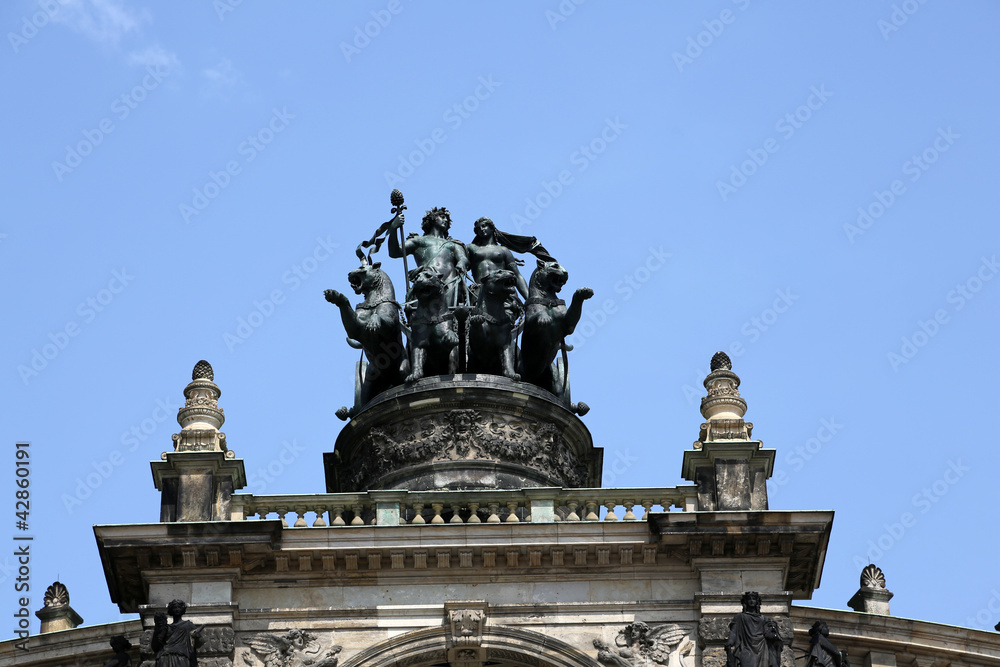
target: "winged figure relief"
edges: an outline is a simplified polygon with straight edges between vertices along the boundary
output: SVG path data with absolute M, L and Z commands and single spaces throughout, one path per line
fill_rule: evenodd
M 243 653 L 243 660 L 250 667 L 257 667 L 251 655 L 255 654 L 265 667 L 337 667 L 342 646 L 331 644 L 325 648 L 320 640 L 314 634 L 298 629 L 291 629 L 283 633 L 259 633 L 247 639 L 246 644 L 251 648 L 252 653 Z

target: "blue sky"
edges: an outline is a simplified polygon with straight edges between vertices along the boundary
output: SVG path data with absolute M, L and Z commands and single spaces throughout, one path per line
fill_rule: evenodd
M 994 482 L 999 458 L 995 430 L 1000 238 L 997 227 L 999 6 L 989 2 L 766 3 L 753 0 L 674 3 L 531 2 L 159 3 L 114 0 L 14 1 L 0 7 L 4 183 L 0 254 L 5 304 L 2 441 L 10 463 L 16 440 L 31 441 L 34 609 L 50 581 L 61 578 L 87 624 L 118 620 L 104 583 L 91 525 L 157 521 L 159 499 L 147 464 L 167 449 L 192 365 L 204 357 L 215 367 L 230 445 L 245 462 L 255 493 L 322 492 L 322 458 L 341 428 L 333 410 L 351 400 L 355 358 L 323 289 L 346 290 L 356 245 L 389 216 L 389 190 L 404 191 L 414 232 L 423 209 L 444 205 L 452 211 L 454 237 L 471 241 L 473 220 L 487 214 L 504 231 L 536 235 L 570 272 L 568 288 L 593 287 L 572 355 L 574 397 L 593 406 L 584 420 L 606 455 L 605 486 L 666 486 L 680 483 L 681 455 L 698 436 L 701 383 L 715 350 L 730 351 L 757 436 L 777 452 L 772 509 L 835 509 L 836 517 L 821 586 L 809 604 L 844 609 L 869 558 L 885 570 L 895 615 L 991 629 L 1000 617 Z M 291 446 L 301 453 L 270 481 L 256 475 Z M 9 561 L 0 560 L 0 601 L 15 606 Z M 381 257 L 399 289 L 402 262 Z M 7 465 L 4 496 L 14 494 L 13 465 Z

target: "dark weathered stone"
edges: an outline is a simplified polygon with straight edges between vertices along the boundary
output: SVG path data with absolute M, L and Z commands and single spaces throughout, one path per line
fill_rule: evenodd
M 599 487 L 602 450 L 594 447 L 588 430 L 574 414 L 547 392 L 497 376 L 466 375 L 442 378 L 429 378 L 382 394 L 346 425 L 338 438 L 334 452 L 325 455 L 328 492 L 405 488 L 411 490 L 497 488 L 520 488 L 540 486 Z
M 177 516 L 179 521 L 208 521 L 213 519 L 214 487 L 214 478 L 210 472 L 184 472 L 179 476 Z
M 161 503 L 160 522 L 172 522 L 177 520 L 177 500 L 178 480 L 177 476 L 163 480 L 161 491 Z
M 721 644 L 725 642 L 729 634 L 729 625 L 731 621 L 731 617 L 727 616 L 705 615 L 700 619 L 698 632 L 700 640 L 705 643 L 717 643 Z
M 714 509 L 720 511 L 733 511 L 749 509 L 751 505 L 750 499 L 751 495 L 749 465 L 747 461 L 735 460 L 715 460 L 716 489 L 716 505 Z

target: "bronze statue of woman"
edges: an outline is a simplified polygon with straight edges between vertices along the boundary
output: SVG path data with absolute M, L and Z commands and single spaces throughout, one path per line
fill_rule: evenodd
M 190 621 L 182 620 L 182 616 L 186 612 L 187 606 L 183 601 L 176 599 L 167 604 L 167 612 L 174 621 L 168 625 L 166 615 L 161 612 L 154 615 L 154 629 L 151 641 L 151 646 L 156 655 L 155 667 L 197 667 L 197 658 L 194 643 L 205 626 L 196 626 Z

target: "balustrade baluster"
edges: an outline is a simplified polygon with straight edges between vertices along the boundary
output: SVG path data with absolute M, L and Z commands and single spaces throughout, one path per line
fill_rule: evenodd
M 297 506 L 294 510 L 297 515 L 297 519 L 293 525 L 293 527 L 299 528 L 308 526 L 304 516 L 307 509 L 305 506 Z
M 434 516 L 431 521 L 431 524 L 444 524 L 445 522 L 441 514 L 443 509 L 444 505 L 443 503 L 432 503 L 431 505 L 434 512 Z
M 579 503 L 575 501 L 567 501 L 566 507 L 567 506 L 571 512 L 566 516 L 566 521 L 581 521 L 579 515 L 575 512 L 579 505 Z
M 481 520 L 478 516 L 478 510 L 481 504 L 471 502 L 467 504 L 470 512 L 470 516 L 467 523 L 481 523 Z
M 500 504 L 495 502 L 489 502 L 488 505 L 490 513 L 487 523 L 501 523 L 498 513 Z
M 326 527 L 326 523 L 323 516 L 326 510 L 325 506 L 320 505 L 315 507 L 316 518 L 313 524 L 312 523 L 313 527 Z
M 633 513 L 632 509 L 635 505 L 634 501 L 630 500 L 624 500 L 622 504 L 625 506 L 626 512 L 622 520 L 625 521 L 636 521 L 637 519 L 636 515 Z
M 360 504 L 356 504 L 352 506 L 354 517 L 351 522 L 351 525 L 365 525 L 364 519 L 362 517 L 363 506 Z
M 587 509 L 587 513 L 583 520 L 588 521 L 598 521 L 599 519 L 596 509 L 598 505 L 597 501 L 591 500 L 586 500 L 585 503 Z
M 617 501 L 613 500 L 605 501 L 604 505 L 608 510 L 604 520 L 607 521 L 616 521 L 619 519 L 615 513 L 615 508 L 617 505 Z
M 510 501 L 506 503 L 510 511 L 509 515 L 506 519 L 506 522 L 519 522 L 516 512 L 518 508 L 519 503 L 516 501 Z
M 460 513 L 462 508 L 461 503 L 453 503 L 450 505 L 452 513 L 452 518 L 450 519 L 450 523 L 464 523 L 461 517 Z
M 333 508 L 334 517 L 332 523 L 333 526 L 342 526 L 346 525 L 346 523 L 342 516 L 342 515 L 345 510 L 345 506 L 341 505 L 335 505 Z
M 425 524 L 426 522 L 423 517 L 421 513 L 424 507 L 424 503 L 414 503 L 413 508 L 415 513 L 414 517 L 411 522 L 411 524 Z

